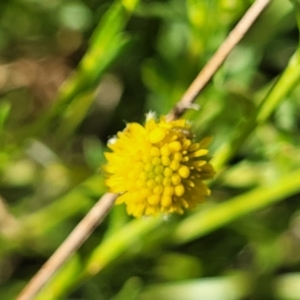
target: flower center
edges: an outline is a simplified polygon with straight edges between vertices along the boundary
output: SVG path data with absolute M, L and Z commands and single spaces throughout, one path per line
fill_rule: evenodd
M 190 173 L 190 169 L 184 164 L 185 157 L 181 154 L 182 144 L 178 141 L 173 141 L 160 148 L 153 145 L 147 153 L 139 153 L 136 164 L 132 172 L 137 176 L 130 176 L 134 182 L 131 182 L 131 186 L 134 190 L 138 190 L 147 200 L 150 205 L 156 205 L 160 204 L 166 207 L 172 204 L 172 197 L 177 196 L 179 197 L 183 195 L 185 191 L 183 180 L 189 177 Z M 155 138 L 163 136 L 162 132 L 157 132 Z

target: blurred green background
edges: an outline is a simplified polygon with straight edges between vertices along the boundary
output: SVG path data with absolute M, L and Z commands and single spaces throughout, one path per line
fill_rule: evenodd
M 167 1 L 135 0 L 112 1 L 2 0 L 0 4 L 0 299 L 13 299 L 105 191 L 101 169 L 106 141 L 130 121 L 143 122 L 145 113 L 151 110 L 159 115 L 166 114 L 179 99 L 195 77 L 253 2 L 249 0 L 171 0 Z M 212 163 L 219 172 L 211 183 L 212 195 L 205 204 L 183 216 L 170 216 L 133 220 L 126 215 L 124 206 L 115 206 L 106 219 L 40 295 L 37 299 L 190 300 L 280 299 L 300 299 L 300 85 L 300 59 L 298 47 L 299 25 L 298 1 L 274 0 L 231 54 L 198 98 L 199 110 L 187 112 L 184 117 L 191 120 L 197 138 L 213 134 Z

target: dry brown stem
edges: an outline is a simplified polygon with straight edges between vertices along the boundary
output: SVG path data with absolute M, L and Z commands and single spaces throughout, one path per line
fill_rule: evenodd
M 16 300 L 27 300 L 34 299 L 40 290 L 54 275 L 58 270 L 66 261 L 83 243 L 90 235 L 98 224 L 101 223 L 113 205 L 118 195 L 109 193 L 105 193 L 75 228 L 71 233 L 54 253 L 36 274 L 27 285 L 17 298 Z
M 75 228 L 67 238 L 31 280 L 17 298 L 16 300 L 32 300 L 42 288 L 54 275 L 66 261 L 83 243 L 90 235 L 96 226 L 101 223 L 113 205 L 118 195 L 108 193 L 103 195 L 91 210 Z M 234 47 L 242 38 L 256 19 L 271 0 L 257 0 L 249 9 L 240 21 L 232 31 L 211 59 L 199 74 L 184 94 L 182 98 L 166 117 L 170 120 L 179 118 L 185 111 L 193 106 L 193 102 L 198 94 L 207 83 L 223 62 Z
M 243 17 L 236 26 L 230 33 L 226 39 L 218 49 L 209 61 L 199 73 L 198 75 L 186 91 L 179 102 L 178 102 L 167 116 L 167 120 L 173 120 L 178 118 L 182 116 L 184 112 L 188 109 L 193 108 L 193 103 L 200 92 L 209 81 L 227 57 L 232 50 L 243 37 L 260 14 L 267 5 L 269 4 L 270 0 L 257 0 L 248 10 Z

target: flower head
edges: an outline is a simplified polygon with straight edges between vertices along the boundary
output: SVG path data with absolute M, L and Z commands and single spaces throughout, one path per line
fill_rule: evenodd
M 137 123 L 128 123 L 123 131 L 117 133 L 117 137 L 109 141 L 108 146 L 113 152 L 105 152 L 108 163 L 103 167 L 107 175 L 106 184 L 112 193 L 121 193 L 116 202 L 117 204 L 126 203 L 128 214 L 138 217 L 145 215 L 156 215 L 160 213 L 183 213 L 184 209 L 193 208 L 199 203 L 204 201 L 205 196 L 209 195 L 210 191 L 203 181 L 210 178 L 215 174 L 207 156 L 208 152 L 206 148 L 212 138 L 205 138 L 197 143 L 192 141 L 192 135 L 189 123 L 183 119 L 168 122 L 163 116 L 158 122 L 153 115 L 148 116 L 144 126 Z

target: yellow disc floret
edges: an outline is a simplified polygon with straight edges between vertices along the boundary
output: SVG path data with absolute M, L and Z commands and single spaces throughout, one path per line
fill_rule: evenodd
M 104 153 L 108 162 L 104 169 L 107 175 L 106 184 L 111 192 L 120 194 L 116 202 L 117 204 L 126 203 L 128 214 L 138 217 L 145 215 L 156 215 L 160 213 L 183 213 L 185 209 L 194 208 L 199 203 L 204 201 L 205 196 L 209 195 L 210 191 L 203 181 L 210 178 L 215 174 L 207 156 L 208 151 L 206 148 L 211 138 L 206 138 L 198 143 L 193 142 L 189 124 L 184 120 L 167 121 L 163 116 L 158 122 L 155 118 L 149 117 L 144 126 L 136 123 L 128 123 L 125 129 L 109 142 L 108 146 L 113 152 Z

